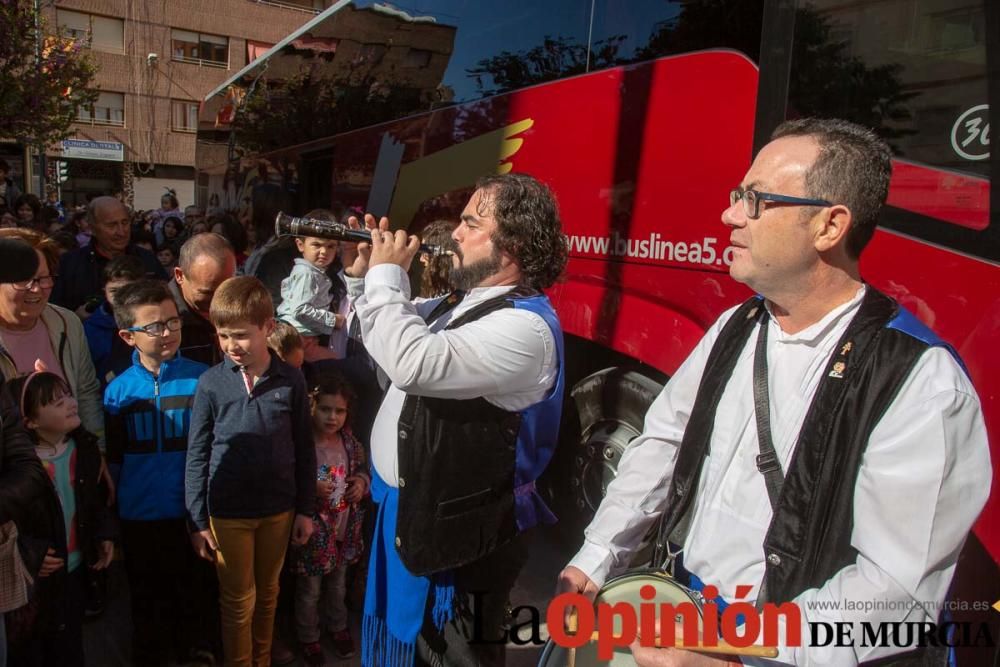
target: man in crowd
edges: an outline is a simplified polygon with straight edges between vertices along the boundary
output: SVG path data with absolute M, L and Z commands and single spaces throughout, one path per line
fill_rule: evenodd
M 222 361 L 223 356 L 218 344 L 215 329 L 209 318 L 209 310 L 212 298 L 221 283 L 236 274 L 236 258 L 231 244 L 223 237 L 213 232 L 192 236 L 181 248 L 169 289 L 174 298 L 183 322 L 180 352 L 184 357 L 212 366 Z
M 11 169 L 9 164 L 6 160 L 0 159 L 0 207 L 9 209 L 16 214 L 14 210 L 14 203 L 22 193 L 11 177 Z
M 677 578 L 698 590 L 709 583 L 720 590 L 721 606 L 739 596 L 750 602 L 796 603 L 802 617 L 803 646 L 778 641 L 781 663 L 850 665 L 906 650 L 891 645 L 809 646 L 806 622 L 936 622 L 967 533 L 988 497 L 992 471 L 979 399 L 954 351 L 899 305 L 862 281 L 858 257 L 872 236 L 888 190 L 891 168 L 889 147 L 868 130 L 845 121 L 805 119 L 782 124 L 758 155 L 723 215 L 734 251 L 730 274 L 761 295 L 721 315 L 649 409 L 643 434 L 630 445 L 578 552 L 560 576 L 559 589 L 593 596 L 609 575 L 626 567 L 654 521 L 661 519 L 656 564 L 683 547 Z M 638 665 L 721 665 L 725 662 L 701 653 L 631 646 Z M 742 585 L 753 586 L 748 596 L 735 592 Z M 863 637 L 856 624 L 852 637 Z
M 453 235 L 455 267 L 450 275 L 458 291 L 447 297 L 411 302 L 407 272 L 420 240 L 401 231 L 390 233 L 385 217 L 376 230 L 373 217 L 365 216 L 373 234 L 372 245 L 360 244 L 356 257 L 345 247 L 345 270 L 366 348 L 391 381 L 372 430 L 373 497 L 379 504 L 367 588 L 361 662 L 369 667 L 395 667 L 414 663 L 501 665 L 504 659 L 503 644 L 470 644 L 472 591 L 479 592 L 477 626 L 485 639 L 499 640 L 509 593 L 527 556 L 524 530 L 552 518 L 533 485 L 550 460 L 557 438 L 563 390 L 562 329 L 548 300 L 539 290 L 551 285 L 565 268 L 567 248 L 553 197 L 545 186 L 525 175 L 515 174 L 481 179 Z
M 196 223 L 205 223 L 205 213 L 203 209 L 195 205 L 190 205 L 184 208 L 184 223 L 189 228 Z
M 104 277 L 104 267 L 111 259 L 126 254 L 138 257 L 146 268 L 148 277 L 167 280 L 167 275 L 153 253 L 131 243 L 130 211 L 118 199 L 108 196 L 93 198 L 87 209 L 87 219 L 92 235 L 92 240 L 88 245 L 67 253 L 60 260 L 59 272 L 51 297 L 52 302 L 76 312 L 84 320 L 100 305 L 103 298 Z

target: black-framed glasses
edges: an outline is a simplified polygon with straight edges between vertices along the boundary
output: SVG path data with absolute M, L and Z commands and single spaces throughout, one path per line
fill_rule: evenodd
M 127 329 L 130 332 L 143 332 L 150 336 L 156 337 L 163 335 L 164 331 L 168 330 L 172 332 L 179 331 L 182 327 L 182 319 L 179 317 L 174 317 L 164 321 L 158 321 L 142 326 L 134 326 Z
M 12 282 L 11 285 L 15 290 L 24 291 L 30 290 L 37 285 L 41 289 L 48 289 L 53 287 L 55 281 L 58 276 L 52 276 L 46 275 L 23 281 Z
M 757 191 L 752 189 L 745 189 L 737 187 L 730 191 L 730 206 L 735 205 L 738 201 L 742 200 L 745 213 L 748 219 L 758 219 L 760 215 L 760 201 L 766 201 L 801 206 L 817 206 L 824 207 L 833 206 L 831 202 L 820 199 L 803 198 Z

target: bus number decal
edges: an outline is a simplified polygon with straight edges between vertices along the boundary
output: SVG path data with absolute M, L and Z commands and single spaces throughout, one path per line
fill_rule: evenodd
M 972 107 L 961 114 L 952 129 L 951 136 L 952 147 L 959 156 L 969 160 L 984 160 L 990 157 L 990 140 L 989 107 L 986 103 Z

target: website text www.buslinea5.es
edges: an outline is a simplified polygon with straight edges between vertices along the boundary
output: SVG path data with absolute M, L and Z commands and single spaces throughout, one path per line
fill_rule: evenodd
M 607 236 L 587 235 L 569 235 L 568 240 L 570 253 L 576 255 L 596 255 L 609 258 L 659 260 L 721 267 L 731 265 L 733 247 L 722 247 L 716 237 L 704 237 L 699 239 L 686 241 L 668 240 L 658 232 L 651 233 L 647 236 L 639 238 L 620 236 L 616 231 Z

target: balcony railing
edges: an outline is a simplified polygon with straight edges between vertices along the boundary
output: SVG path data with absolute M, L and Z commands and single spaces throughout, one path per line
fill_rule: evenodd
M 293 10 L 315 15 L 320 13 L 323 10 L 320 10 L 290 2 L 283 2 L 280 0 L 247 0 L 255 4 L 258 4 Z
M 97 118 L 78 116 L 74 122 L 81 124 L 96 126 L 103 126 L 124 127 L 125 124 L 124 120 L 103 119 Z
M 205 59 L 184 57 L 175 55 L 171 58 L 174 61 L 202 66 L 225 69 L 228 69 L 229 65 L 228 62 L 224 62 Z

